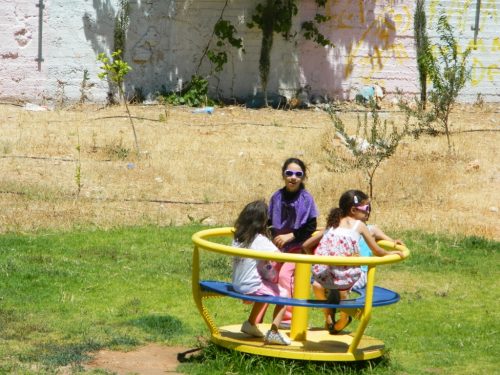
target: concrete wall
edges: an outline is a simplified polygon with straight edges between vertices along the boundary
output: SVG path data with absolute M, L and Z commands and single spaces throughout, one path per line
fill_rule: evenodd
M 410 94 L 419 92 L 413 35 L 414 0 L 366 0 L 362 1 L 330 0 L 325 11 L 333 19 L 320 30 L 335 44 L 335 48 L 319 47 L 298 35 L 287 42 L 275 34 L 268 91 L 291 96 L 300 88 L 307 87 L 310 92 L 351 100 L 359 87 L 376 81 L 392 93 L 398 88 Z M 42 33 L 39 34 L 39 9 L 36 5 L 37 0 L 0 0 L 0 98 L 39 101 L 79 100 L 83 71 L 87 70 L 94 86 L 88 91 L 91 101 L 104 101 L 109 90 L 107 82 L 98 80 L 99 66 L 95 58 L 100 51 L 109 53 L 113 46 L 113 31 L 117 0 L 45 0 L 42 15 Z M 127 77 L 127 90 L 130 94 L 139 87 L 144 93 L 154 93 L 164 88 L 171 89 L 188 80 L 196 70 L 204 49 L 211 37 L 212 30 L 224 7 L 225 0 L 131 0 L 131 13 L 125 58 L 134 69 Z M 224 18 L 230 20 L 238 29 L 238 37 L 243 37 L 246 53 L 230 50 L 230 60 L 222 73 L 210 81 L 212 92 L 218 91 L 222 96 L 244 98 L 260 90 L 258 66 L 261 36 L 258 30 L 245 27 L 257 2 L 248 0 L 231 0 L 225 10 Z M 498 33 L 500 0 L 483 0 L 478 38 L 471 57 L 473 79 L 461 96 L 462 101 L 474 101 L 480 92 L 485 101 L 500 102 L 500 38 Z M 448 13 L 464 47 L 473 45 L 476 1 L 428 0 L 428 24 L 436 23 L 441 3 Z M 312 18 L 317 10 L 313 0 L 302 0 L 294 29 L 299 30 L 301 23 Z M 41 34 L 42 62 L 38 63 L 39 36 Z M 206 61 L 200 68 L 200 73 L 205 74 L 210 70 Z

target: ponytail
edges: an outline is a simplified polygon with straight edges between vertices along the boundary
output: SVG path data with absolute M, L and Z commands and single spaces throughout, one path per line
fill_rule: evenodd
M 342 211 L 343 210 L 337 207 L 330 210 L 330 212 L 327 218 L 327 228 L 336 228 L 339 226 L 341 218 L 344 216 Z

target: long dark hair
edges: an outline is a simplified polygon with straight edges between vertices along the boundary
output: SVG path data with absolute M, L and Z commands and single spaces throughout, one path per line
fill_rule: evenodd
M 340 220 L 348 215 L 352 207 L 356 207 L 369 198 L 367 194 L 359 190 L 348 190 L 342 194 L 339 200 L 339 206 L 330 210 L 330 212 L 327 218 L 327 227 L 331 227 L 335 228 L 339 226 Z
M 269 233 L 267 228 L 268 216 L 268 206 L 264 200 L 256 200 L 246 205 L 239 215 L 239 216 L 234 225 L 235 229 L 234 234 L 234 239 L 244 247 L 249 247 L 258 234 L 262 234 L 269 237 Z

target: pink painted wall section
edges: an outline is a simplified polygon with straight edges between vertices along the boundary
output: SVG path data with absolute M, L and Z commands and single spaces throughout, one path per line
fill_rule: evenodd
M 393 94 L 398 88 L 410 96 L 419 92 L 413 33 L 414 0 L 329 0 L 325 9 L 318 8 L 314 0 L 301 0 L 293 28 L 296 35 L 287 42 L 279 35 L 274 36 L 268 91 L 292 97 L 301 89 L 333 98 L 352 99 L 363 85 L 377 83 Z M 39 8 L 35 5 L 42 0 L 0 0 L 0 97 L 34 102 L 77 101 L 81 98 L 80 86 L 86 70 L 93 86 L 86 94 L 91 101 L 104 102 L 110 88 L 108 83 L 97 78 L 99 67 L 96 57 L 101 52 L 110 53 L 113 47 L 114 18 L 117 13 L 118 0 L 44 0 L 45 7 L 42 14 L 42 52 L 44 61 L 38 66 Z M 223 71 L 210 80 L 210 91 L 226 98 L 245 99 L 261 90 L 258 65 L 261 41 L 260 30 L 246 28 L 258 1 L 252 0 L 230 0 L 225 8 L 226 0 L 130 0 L 131 9 L 125 57 L 134 70 L 127 76 L 127 92 L 131 95 L 137 90 L 153 95 L 163 89 L 171 90 L 190 79 L 199 67 L 199 74 L 206 75 L 211 68 L 206 60 L 199 66 L 205 48 L 212 37 L 213 27 L 224 8 L 224 17 L 238 29 L 238 37 L 243 38 L 246 54 L 229 48 L 229 60 Z M 485 101 L 500 103 L 500 0 L 485 0 L 481 1 L 480 28 L 474 45 L 476 0 L 426 0 L 430 38 L 437 38 L 433 29 L 441 8 L 445 9 L 459 37 L 461 48 L 471 46 L 472 80 L 461 94 L 460 100 L 473 102 L 480 94 Z M 302 22 L 312 19 L 318 11 L 331 17 L 330 21 L 320 26 L 320 31 L 333 42 L 335 47 L 320 47 L 302 37 L 300 31 Z
M 301 68 L 301 83 L 345 99 L 352 99 L 359 88 L 364 85 L 377 83 L 386 88 L 388 92 L 395 92 L 397 87 L 407 93 L 417 93 L 417 73 L 413 35 L 413 1 L 356 1 L 340 0 L 328 2 L 326 13 L 332 19 L 320 30 L 335 44 L 334 48 L 322 48 L 311 42 L 303 42 L 299 49 L 299 64 Z M 317 9 L 310 0 L 309 5 L 303 7 L 300 17 L 305 21 L 312 19 Z

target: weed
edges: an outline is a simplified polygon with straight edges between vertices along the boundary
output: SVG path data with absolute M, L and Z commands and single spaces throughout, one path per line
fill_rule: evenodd
M 67 83 L 67 82 L 57 79 L 57 88 L 56 97 L 58 98 L 57 103 L 59 108 L 63 108 L 67 98 L 66 99 L 65 91 L 65 87 Z
M 95 84 L 89 82 L 90 79 L 89 74 L 87 69 L 84 69 L 83 73 L 83 77 L 80 86 L 80 97 L 79 102 L 80 104 L 84 104 L 87 99 L 88 101 L 89 97 L 87 94 L 88 92 Z
M 275 120 L 274 119 L 271 123 L 271 126 L 278 127 L 282 127 L 283 125 L 279 122 Z
M 122 145 L 122 140 L 120 139 L 119 143 L 112 144 L 105 147 L 105 151 L 108 157 L 113 160 L 126 160 L 130 154 L 130 149 L 127 148 Z
M 98 149 L 97 144 L 97 133 L 94 131 L 92 131 L 92 144 L 91 151 L 92 153 L 96 153 Z
M 159 115 L 159 121 L 166 122 L 167 122 L 169 115 L 170 110 L 169 105 L 170 105 L 168 100 L 166 100 L 166 97 L 158 94 L 157 99 L 161 106 L 162 105 L 163 105 L 164 113 Z
M 0 144 L 2 154 L 6 155 L 11 153 L 12 151 L 12 144 L 8 141 L 2 141 Z
M 197 218 L 192 216 L 188 214 L 187 216 L 191 224 L 197 225 L 201 225 L 202 224 L 204 220 L 205 220 L 210 216 L 201 217 L 203 218 Z M 210 201 L 210 200 L 206 195 L 204 198 L 204 203 L 209 203 Z
M 137 87 L 135 88 L 134 89 L 134 94 L 130 101 L 131 103 L 138 104 L 143 103 L 146 99 L 146 97 L 142 88 L 138 87 Z
M 76 148 L 77 152 L 77 158 L 75 170 L 75 176 L 74 176 L 77 189 L 77 192 L 76 197 L 78 197 L 81 191 L 82 186 L 81 175 L 81 150 L 80 139 L 79 130 L 77 127 L 77 144 Z
M 483 108 L 484 104 L 484 98 L 482 94 L 480 93 L 478 93 L 476 97 L 476 99 L 473 105 L 476 107 L 481 108 Z

